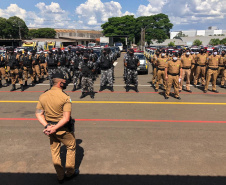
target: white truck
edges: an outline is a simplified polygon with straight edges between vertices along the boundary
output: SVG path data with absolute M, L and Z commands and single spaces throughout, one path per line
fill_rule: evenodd
M 100 37 L 100 46 L 103 47 L 108 47 L 109 45 L 109 37 Z

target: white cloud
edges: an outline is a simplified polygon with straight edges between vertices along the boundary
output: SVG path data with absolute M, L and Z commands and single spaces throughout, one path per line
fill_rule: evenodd
M 17 4 L 10 4 L 10 6 L 9 6 L 5 9 L 0 9 L 0 17 L 3 17 L 8 18 L 12 16 L 17 16 L 23 19 L 25 19 L 27 15 L 27 11 L 26 10 L 19 7 L 18 6 Z
M 119 17 L 123 15 L 123 14 L 121 11 L 122 8 L 120 3 L 112 1 L 104 3 L 100 0 L 87 0 L 85 3 L 81 4 L 76 8 L 75 13 L 78 15 L 80 23 L 78 26 L 84 28 L 91 27 L 95 29 L 100 29 L 100 25 L 107 21 L 109 17 Z M 82 25 L 81 23 L 82 20 Z

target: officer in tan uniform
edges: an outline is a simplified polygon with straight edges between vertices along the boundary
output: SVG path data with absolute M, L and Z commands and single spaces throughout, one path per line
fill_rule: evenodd
M 226 58 L 225 54 L 225 50 L 222 50 L 221 55 L 219 61 L 218 76 L 221 75 L 221 88 L 224 88 L 225 82 L 225 77 L 226 79 L 225 72 Z
M 178 54 L 176 53 L 174 53 L 173 58 L 173 60 L 171 60 L 166 63 L 165 74 L 165 78 L 167 82 L 167 85 L 165 95 L 165 99 L 167 99 L 169 98 L 170 90 L 173 83 L 174 89 L 175 98 L 180 100 L 181 99 L 179 95 L 179 79 L 181 79 L 182 69 L 182 64 L 180 60 L 178 60 Z
M 200 51 L 200 53 L 196 55 L 195 59 L 197 66 L 196 70 L 196 74 L 194 84 L 195 88 L 199 80 L 200 75 L 201 77 L 201 82 L 203 86 L 205 85 L 206 71 L 206 66 L 207 56 L 204 52 L 204 51 L 203 47 Z
M 41 80 L 40 72 L 39 59 L 39 55 L 35 53 L 37 52 L 34 50 L 33 49 L 31 57 L 32 61 L 32 67 L 34 82 L 37 82 L 36 76 L 38 77 L 38 81 L 40 84 Z
M 51 89 L 47 91 L 39 97 L 39 101 L 36 108 L 36 116 L 41 124 L 46 128 L 42 131 L 49 136 L 51 149 L 52 159 L 55 169 L 57 173 L 57 178 L 59 183 L 63 183 L 65 179 L 68 180 L 78 175 L 79 171 L 78 169 L 75 169 L 76 142 L 74 134 L 74 123 L 71 117 L 71 100 L 69 96 L 63 91 L 67 86 L 66 78 L 61 71 L 57 71 L 53 76 L 53 81 L 54 85 Z M 62 142 L 67 148 L 66 165 L 65 167 L 66 173 L 61 163 L 60 152 L 60 148 Z
M 165 51 L 166 50 L 162 50 L 161 57 L 160 59 L 160 57 L 158 58 L 156 63 L 157 69 L 157 79 L 155 87 L 155 92 L 158 92 L 160 82 L 161 82 L 162 79 L 163 81 L 163 87 L 165 91 L 166 87 L 165 72 L 166 61 L 167 63 L 168 58 L 166 58 Z
M 195 56 L 194 52 L 191 51 L 190 54 L 193 59 L 192 61 L 191 70 L 190 81 L 193 85 L 194 83 L 196 74 L 196 70 L 197 66 L 195 59 L 196 56 Z
M 39 56 L 39 60 L 41 72 L 41 80 L 44 80 L 44 75 L 45 73 L 48 77 L 47 67 L 47 63 L 46 60 L 47 54 L 44 53 L 42 49 L 41 52 Z
M 7 86 L 8 77 L 7 76 L 5 68 L 5 61 L 3 56 L 1 54 L 0 57 L 0 89 L 2 86 Z M 7 82 L 3 85 L 2 84 L 2 76 L 6 81 Z
M 152 61 L 153 69 L 153 76 L 152 81 L 152 85 L 153 87 L 157 79 L 157 69 L 156 64 L 157 60 L 160 56 L 160 54 L 159 50 L 156 50 L 156 52 L 153 57 L 151 61 Z
M 212 91 L 216 93 L 220 93 L 216 90 L 216 84 L 218 72 L 218 66 L 220 57 L 217 52 L 217 49 L 214 49 L 213 51 L 213 55 L 209 56 L 207 60 L 207 66 L 208 68 L 207 73 L 206 82 L 204 90 L 204 93 L 207 93 L 208 87 L 211 77 L 212 77 Z
M 185 55 L 183 55 L 181 59 L 182 65 L 182 73 L 181 77 L 182 76 L 181 80 L 179 84 L 179 91 L 181 91 L 182 90 L 184 78 L 186 78 L 186 91 L 191 92 L 189 93 L 193 92 L 190 90 L 190 84 L 191 68 L 193 62 L 194 64 L 193 59 L 193 58 L 190 54 L 189 48 L 188 51 L 187 49 Z

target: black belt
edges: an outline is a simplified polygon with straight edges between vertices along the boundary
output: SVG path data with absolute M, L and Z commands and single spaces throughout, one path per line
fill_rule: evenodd
M 168 75 L 175 76 L 179 75 L 179 73 L 176 74 L 168 73 Z
M 48 124 L 56 125 L 58 122 L 47 121 Z
M 158 70 L 164 71 L 166 69 L 162 69 L 158 68 Z
M 226 67 L 223 65 L 219 65 L 219 67 Z
M 182 67 L 182 69 L 191 69 L 191 67 Z
M 199 65 L 197 66 L 203 67 L 207 66 L 205 65 Z
M 218 68 L 210 68 L 209 66 L 209 69 L 214 70 L 218 70 Z

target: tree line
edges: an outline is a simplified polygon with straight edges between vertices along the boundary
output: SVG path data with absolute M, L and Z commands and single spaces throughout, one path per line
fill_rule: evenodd
M 16 16 L 12 16 L 14 17 L 9 17 L 8 19 L 1 17 L 0 18 L 0 39 L 23 39 L 42 38 L 55 38 L 56 32 L 54 29 L 50 28 L 45 28 L 33 29 L 29 30 L 24 20 Z
M 164 41 L 169 38 L 170 34 L 170 29 L 172 29 L 173 25 L 170 21 L 167 15 L 160 13 L 162 14 L 158 14 L 149 16 L 143 16 L 136 18 L 132 15 L 128 15 L 120 17 L 115 17 L 109 18 L 107 22 L 101 25 L 102 29 L 103 29 L 103 33 L 106 37 L 119 36 L 128 36 L 128 41 L 136 44 L 140 44 L 142 29 L 145 29 L 145 40 L 148 44 L 152 43 L 152 40 L 156 40 L 160 43 Z M 122 40 L 122 38 L 118 38 L 118 40 Z

